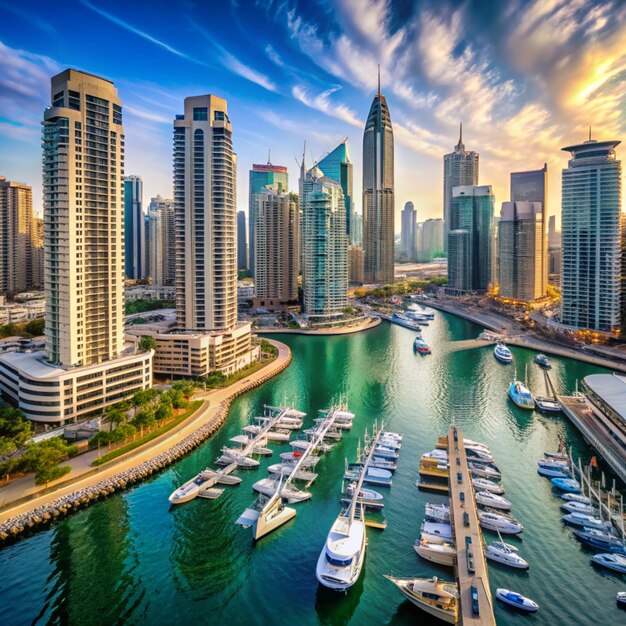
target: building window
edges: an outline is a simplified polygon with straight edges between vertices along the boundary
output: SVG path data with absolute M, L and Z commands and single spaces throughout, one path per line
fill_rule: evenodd
M 194 107 L 193 110 L 193 120 L 196 121 L 207 121 L 208 119 L 208 109 L 205 107 L 199 107 L 201 108 Z
M 225 119 L 225 115 L 223 111 L 215 111 L 214 114 L 214 119 L 219 121 L 223 121 Z

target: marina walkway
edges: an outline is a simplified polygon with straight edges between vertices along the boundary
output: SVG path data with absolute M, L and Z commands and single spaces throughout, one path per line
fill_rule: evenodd
M 457 555 L 456 560 L 456 572 L 459 588 L 461 613 L 459 622 L 465 626 L 496 625 L 487 567 L 484 555 L 482 532 L 480 528 L 469 468 L 468 468 L 462 432 L 454 426 L 448 430 L 448 458 L 450 470 L 449 488 L 451 520 L 453 525 Z M 478 614 L 473 609 L 472 594 L 474 589 L 477 594 L 478 602 Z

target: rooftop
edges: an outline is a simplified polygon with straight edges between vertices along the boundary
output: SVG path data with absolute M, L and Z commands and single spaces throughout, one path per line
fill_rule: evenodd
M 584 381 L 588 388 L 598 396 L 626 421 L 626 376 L 621 375 L 615 374 L 596 374 L 585 376 Z

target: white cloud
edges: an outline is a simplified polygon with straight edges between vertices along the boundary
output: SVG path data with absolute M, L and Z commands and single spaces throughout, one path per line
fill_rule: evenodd
M 358 118 L 355 112 L 346 105 L 332 103 L 330 97 L 341 88 L 338 86 L 333 87 L 315 96 L 310 96 L 306 89 L 300 85 L 297 85 L 292 88 L 292 96 L 307 106 L 322 112 L 329 116 L 343 121 L 360 128 L 364 128 L 364 122 Z
M 232 54 L 224 49 L 218 46 L 222 52 L 221 60 L 227 68 L 236 74 L 270 91 L 275 92 L 277 91 L 277 86 L 266 76 L 243 63 Z

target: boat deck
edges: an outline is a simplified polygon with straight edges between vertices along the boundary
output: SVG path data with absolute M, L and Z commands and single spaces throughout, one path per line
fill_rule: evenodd
M 462 432 L 457 428 L 451 427 L 448 433 L 448 456 L 450 467 L 449 489 L 451 518 L 454 531 L 456 550 L 456 572 L 459 588 L 461 612 L 460 623 L 464 625 L 496 625 L 493 609 L 493 602 L 490 590 L 487 565 L 485 560 L 482 533 L 479 524 L 470 473 L 467 463 Z M 478 595 L 479 614 L 475 614 L 472 609 L 472 587 L 476 588 Z

